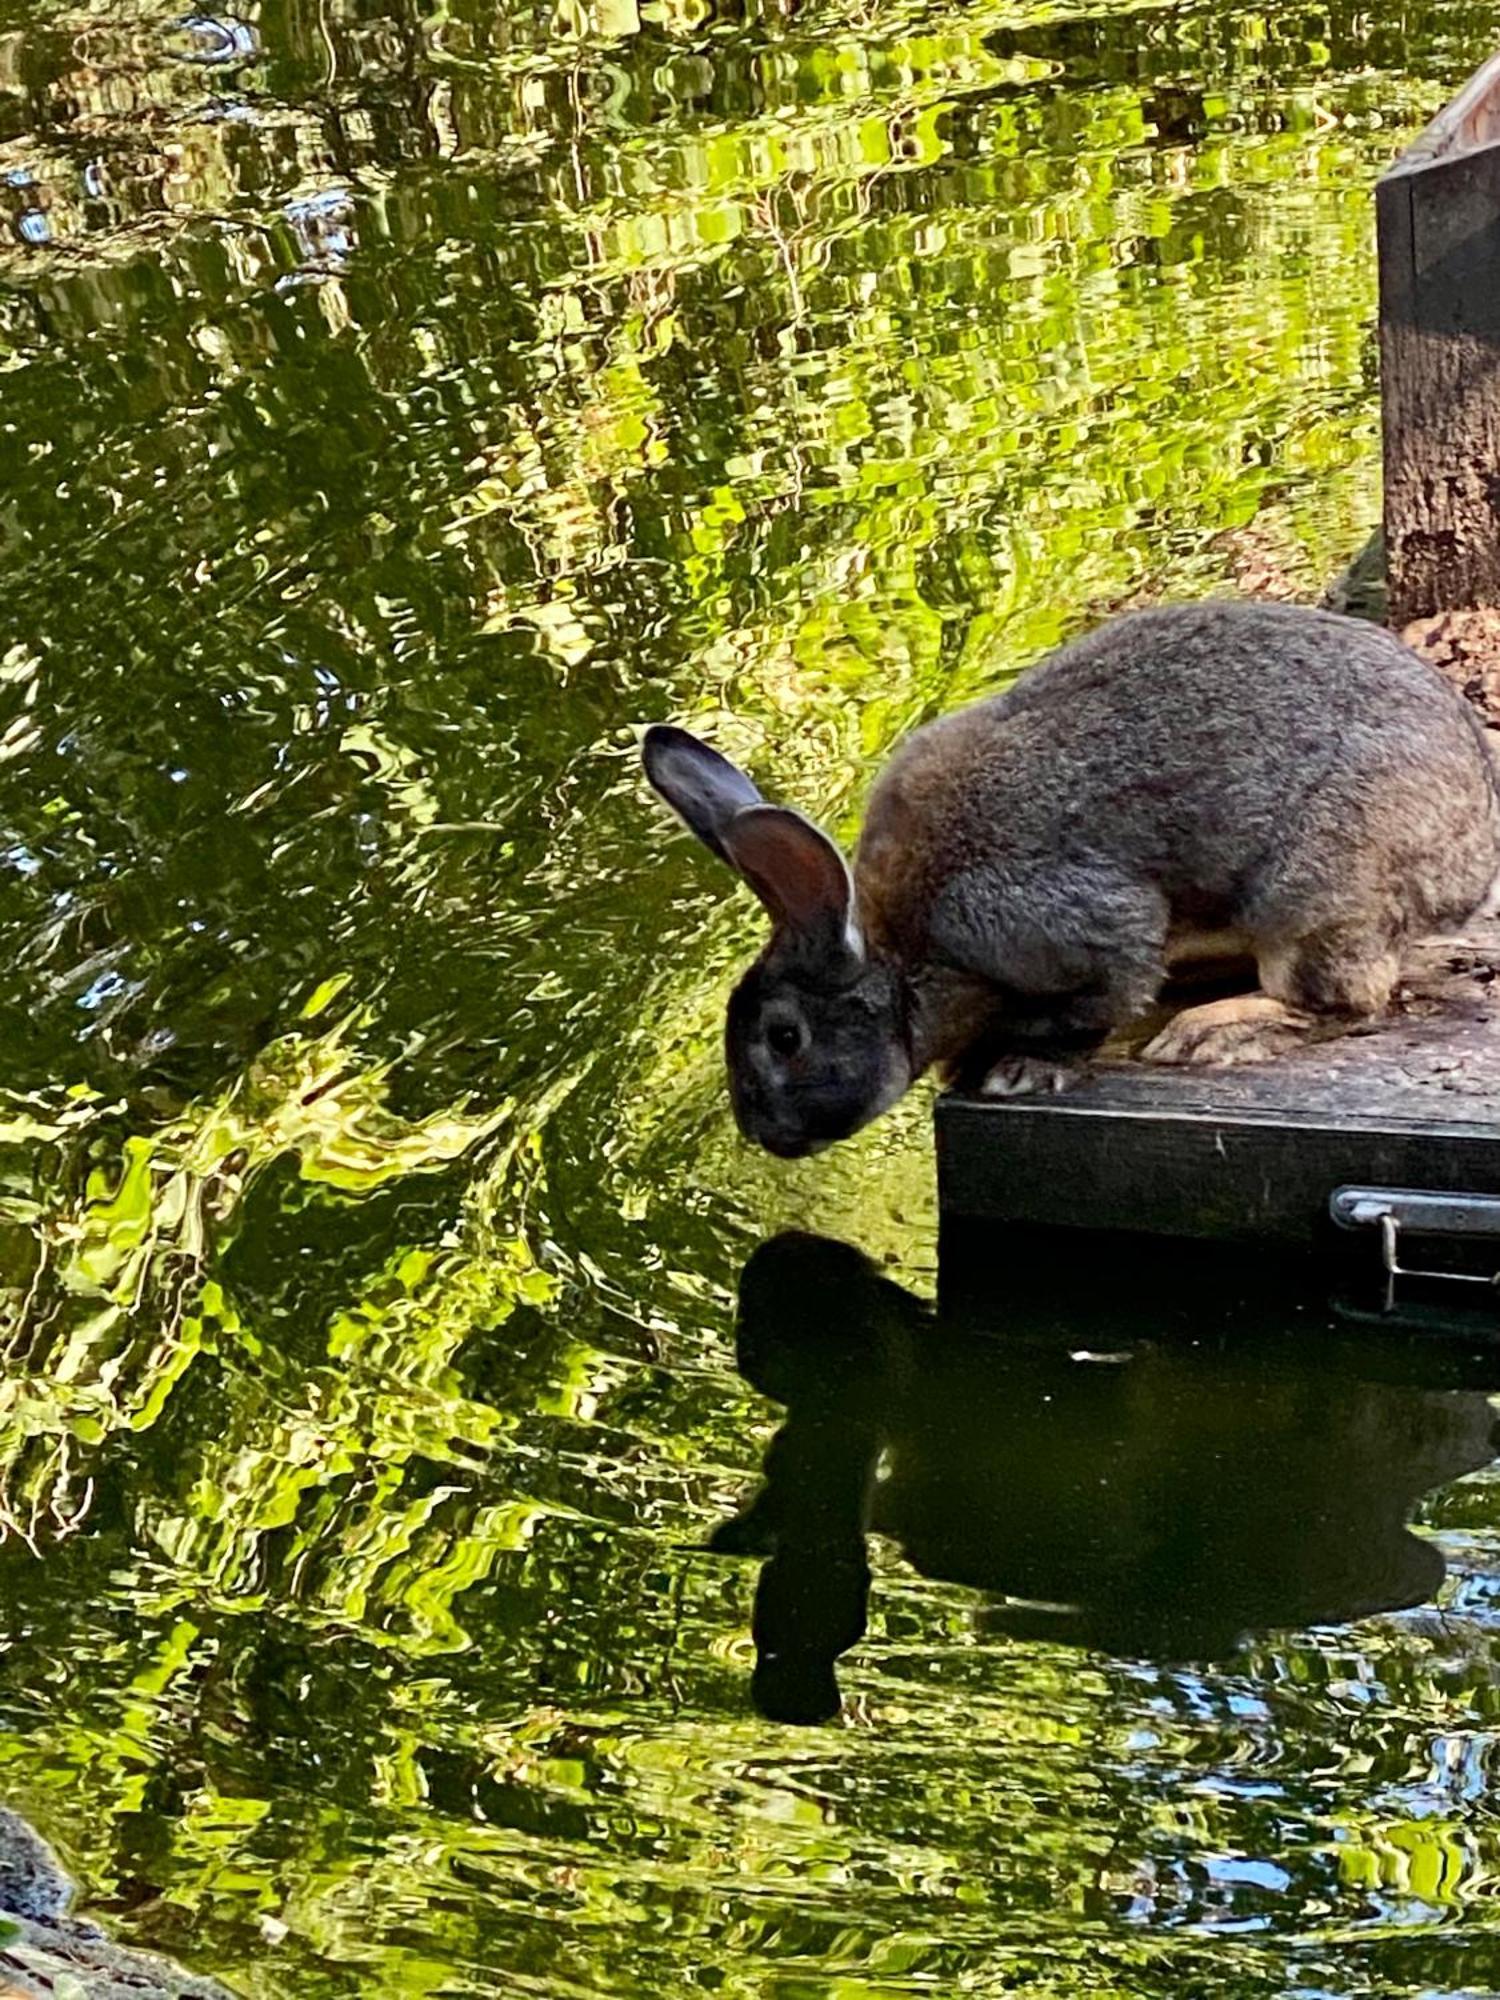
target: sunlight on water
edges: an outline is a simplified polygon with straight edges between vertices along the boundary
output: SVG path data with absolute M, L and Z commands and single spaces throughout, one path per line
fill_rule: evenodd
M 1000 1269 L 981 1308 L 933 1307 L 936 1257 L 926 1104 L 794 1170 L 748 1155 L 730 1131 L 718 1063 L 721 999 L 758 919 L 652 806 L 636 771 L 640 723 L 697 722 L 773 788 L 846 832 L 889 745 L 1116 605 L 1225 587 L 1315 598 L 1365 542 L 1379 509 L 1371 182 L 1500 35 L 1500 7 L 1453 0 L 1378 9 L 915 0 L 462 0 L 427 11 L 353 0 L 208 11 L 0 0 L 0 1276 L 8 1300 L 0 1390 L 0 1793 L 49 1831 L 114 1925 L 256 1995 L 589 1994 L 1461 1994 L 1493 1991 L 1499 1516 L 1487 1374 L 1296 1340 L 1292 1308 L 1258 1304 L 1259 1346 L 1221 1303 Z

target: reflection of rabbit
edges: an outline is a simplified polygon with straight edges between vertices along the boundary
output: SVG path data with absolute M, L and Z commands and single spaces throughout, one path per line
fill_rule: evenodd
M 1155 997 L 1170 962 L 1208 953 L 1254 957 L 1262 991 L 1181 1013 L 1146 1051 L 1161 1062 L 1254 1060 L 1321 1020 L 1358 1020 L 1388 1004 L 1405 940 L 1471 915 L 1500 873 L 1500 799 L 1481 727 L 1456 692 L 1390 634 L 1357 620 L 1274 604 L 1214 602 L 1122 617 L 1059 652 L 1003 694 L 920 729 L 900 749 L 873 791 L 852 874 L 834 843 L 794 811 L 766 804 L 745 774 L 681 729 L 651 728 L 643 746 L 647 776 L 696 834 L 754 888 L 773 918 L 772 940 L 730 999 L 727 1058 L 740 1127 L 775 1153 L 800 1155 L 851 1133 L 893 1103 L 929 1065 L 992 1093 L 1057 1086 L 1067 1064 L 1139 1015 Z
M 1442 1548 L 1406 1525 L 1418 1496 L 1491 1462 L 1500 1441 L 1488 1391 L 1500 1379 L 1494 1355 L 1362 1325 L 1353 1333 L 1274 1272 L 1225 1272 L 1222 1255 L 1164 1272 L 1155 1251 L 1121 1252 L 1106 1264 L 1019 1253 L 999 1287 L 988 1255 L 970 1300 L 947 1298 L 935 1314 L 847 1243 L 791 1232 L 759 1246 L 740 1276 L 737 1348 L 740 1371 L 787 1413 L 766 1454 L 762 1490 L 712 1537 L 715 1550 L 762 1559 L 753 1615 L 755 1704 L 778 1720 L 818 1722 L 839 1712 L 835 1665 L 864 1635 L 871 1584 L 867 1536 L 886 1537 L 920 1574 L 987 1593 L 976 1623 L 984 1632 L 1180 1662 L 1224 1658 L 1263 1630 L 1341 1623 L 1431 1599 L 1445 1577 Z

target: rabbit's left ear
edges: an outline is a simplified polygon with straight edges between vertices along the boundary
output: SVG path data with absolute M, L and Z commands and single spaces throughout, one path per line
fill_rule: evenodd
M 750 778 L 733 763 L 685 730 L 669 725 L 655 725 L 646 730 L 641 755 L 648 780 L 698 838 L 721 859 L 736 867 L 725 845 L 725 832 L 733 819 L 742 809 L 763 805 L 762 796 Z
M 863 947 L 856 919 L 854 885 L 847 861 L 835 841 L 799 813 L 787 807 L 759 804 L 737 812 L 723 834 L 725 856 L 757 894 L 779 929 L 789 933 L 831 972 L 847 967 L 850 958 L 863 959 Z
M 751 780 L 739 768 L 688 732 L 667 724 L 648 728 L 641 748 L 647 779 L 705 845 L 741 875 L 767 909 L 778 932 L 790 939 L 808 963 L 829 978 L 847 976 L 851 963 L 864 959 L 855 913 L 853 880 L 842 852 L 828 836 L 793 809 L 767 804 Z

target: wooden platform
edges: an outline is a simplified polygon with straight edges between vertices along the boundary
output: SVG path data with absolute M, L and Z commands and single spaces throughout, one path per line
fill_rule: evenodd
M 1100 1061 L 1073 1090 L 1059 1096 L 989 1101 L 950 1095 L 940 1099 L 936 1115 L 940 1205 L 944 1216 L 1310 1249 L 1339 1236 L 1329 1216 L 1329 1196 L 1342 1185 L 1500 1195 L 1500 924 L 1488 923 L 1417 949 L 1392 1014 L 1380 1024 L 1255 1064 L 1220 1068 L 1165 1068 L 1126 1057 Z

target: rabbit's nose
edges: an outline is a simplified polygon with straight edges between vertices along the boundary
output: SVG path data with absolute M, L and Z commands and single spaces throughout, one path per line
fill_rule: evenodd
M 777 1157 L 789 1159 L 807 1157 L 824 1150 L 833 1142 L 827 1138 L 815 1138 L 803 1132 L 789 1132 L 773 1129 L 754 1134 L 762 1146 Z

